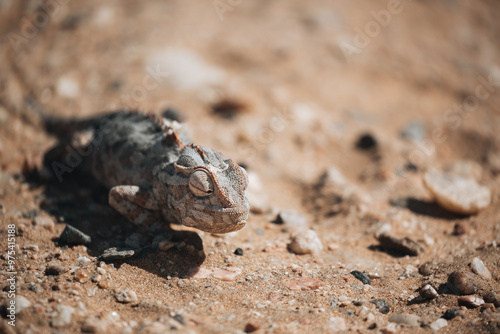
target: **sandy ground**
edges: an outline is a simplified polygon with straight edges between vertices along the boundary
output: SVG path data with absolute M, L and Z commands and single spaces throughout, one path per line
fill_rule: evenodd
M 442 333 L 499 333 L 500 321 L 491 292 L 500 293 L 500 133 L 500 4 L 496 1 L 244 1 L 219 0 L 190 2 L 180 1 L 0 1 L 0 212 L 2 256 L 2 333 L 135 333 L 191 332 L 196 333 L 314 333 L 337 332 L 382 333 L 427 333 L 442 325 Z M 135 239 L 151 245 L 156 233 L 133 226 L 107 206 L 107 191 L 76 170 L 64 175 L 63 183 L 40 176 L 44 153 L 58 141 L 46 133 L 35 113 L 78 119 L 123 107 L 158 113 L 173 107 L 185 119 L 193 142 L 218 150 L 246 167 L 250 176 L 249 196 L 253 207 L 247 225 L 239 232 L 216 236 L 194 230 L 176 233 L 169 250 L 158 250 L 157 243 L 136 251 L 132 258 L 103 262 L 98 259 L 104 249 L 115 246 L 133 248 Z M 421 181 L 427 168 L 443 169 L 465 159 L 479 183 L 491 189 L 491 204 L 474 215 L 456 215 L 439 207 Z M 297 255 L 287 247 L 292 234 L 305 228 L 315 230 L 324 249 L 314 254 Z M 458 303 L 460 293 L 447 283 L 450 273 L 459 269 L 477 297 L 490 302 L 479 308 Z M 416 257 L 382 248 L 376 236 L 385 231 L 398 238 L 410 238 L 422 248 Z M 57 239 L 68 223 L 93 237 L 90 245 L 65 246 Z M 344 179 L 333 191 L 321 186 L 321 174 L 338 170 Z M 276 224 L 277 213 L 293 209 L 306 219 Z M 490 271 L 491 277 L 473 273 L 470 263 L 478 257 Z M 9 304 L 15 293 L 19 308 L 14 327 L 9 324 Z M 438 297 L 423 301 L 418 292 L 427 283 L 437 290 Z M 355 145 L 365 133 L 376 142 L 366 151 Z M 365 285 L 350 273 L 355 270 L 366 273 L 372 283 Z M 458 317 L 436 322 L 449 309 L 458 309 Z M 388 313 L 375 306 L 374 300 L 385 300 L 389 306 Z M 8 243 L 9 228 L 15 224 L 15 242 Z M 133 296 L 129 302 L 118 302 L 124 290 Z M 411 124 L 413 131 L 409 139 L 400 133 Z M 6 280 L 17 271 L 15 288 Z M 233 254 L 240 247 L 244 255 Z

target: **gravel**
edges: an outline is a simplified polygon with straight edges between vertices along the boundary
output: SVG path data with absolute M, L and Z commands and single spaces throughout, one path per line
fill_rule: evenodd
M 464 305 L 472 308 L 476 308 L 479 307 L 485 303 L 483 299 L 477 296 L 473 295 L 468 295 L 466 296 L 462 296 L 458 298 L 458 301 L 460 305 Z
M 448 309 L 443 316 L 444 319 L 449 320 L 450 320 L 456 317 L 460 314 L 460 310 L 455 308 L 451 308 L 453 309 Z
M 434 299 L 438 297 L 438 293 L 437 292 L 430 284 L 425 284 L 420 290 L 420 295 L 425 299 Z
M 135 251 L 130 249 L 121 249 L 114 247 L 104 250 L 104 251 L 99 257 L 99 259 L 103 261 L 107 261 L 120 260 L 132 257 L 135 253 Z

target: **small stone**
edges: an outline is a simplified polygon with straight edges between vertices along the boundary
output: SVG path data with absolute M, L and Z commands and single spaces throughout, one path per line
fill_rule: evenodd
M 288 248 L 290 252 L 301 255 L 304 254 L 313 254 L 321 252 L 323 248 L 321 241 L 314 230 L 308 230 L 305 232 L 299 231 L 292 235 L 290 244 L 288 244 Z
M 426 262 L 420 266 L 419 269 L 418 268 L 420 274 L 424 276 L 429 276 L 433 273 L 432 264 L 431 262 Z
M 242 273 L 242 269 L 238 267 L 229 267 L 225 269 L 216 269 L 218 268 L 213 269 L 213 274 L 214 278 L 215 278 L 222 281 L 231 281 L 235 280 L 237 276 L 238 276 Z
M 416 315 L 412 314 L 399 313 L 401 314 L 396 314 L 392 315 L 387 319 L 391 322 L 392 322 L 400 324 L 404 324 L 413 327 L 419 326 L 419 323 L 420 317 Z
M 443 316 L 444 319 L 449 320 L 450 320 L 456 317 L 460 314 L 460 310 L 455 308 L 451 308 L 453 309 L 448 309 Z
M 80 93 L 80 89 L 79 85 L 77 81 L 70 77 L 62 77 L 57 81 L 56 88 L 57 94 L 63 97 L 70 98 L 74 98 L 78 97 Z
M 295 227 L 306 227 L 307 225 L 307 221 L 305 217 L 297 211 L 293 210 L 288 210 L 286 211 L 280 211 L 273 222 L 276 224 L 284 224 L 289 225 Z
M 91 260 L 85 256 L 80 256 L 82 257 L 77 258 L 76 262 L 80 265 L 82 265 L 86 263 L 91 262 Z
M 45 271 L 45 275 L 50 276 L 57 276 L 62 274 L 66 272 L 68 270 L 65 267 L 57 265 L 50 265 L 52 266 L 48 266 Z
M 180 314 L 177 314 L 172 317 L 182 325 L 185 325 L 184 317 Z
M 90 277 L 90 273 L 88 270 L 84 269 L 77 269 L 75 273 L 75 280 L 81 283 L 83 283 L 88 282 Z
M 477 290 L 474 283 L 474 278 L 469 274 L 465 273 L 461 271 L 454 271 L 449 275 L 448 279 L 448 283 L 457 290 L 460 294 L 465 295 L 474 294 Z
M 211 106 L 213 113 L 217 115 L 226 119 L 232 119 L 236 116 L 240 114 L 245 112 L 251 108 L 249 102 L 242 99 L 232 98 L 224 98 Z
M 234 254 L 239 256 L 243 256 L 243 249 L 239 248 L 236 248 L 234 252 Z
M 464 225 L 460 223 L 456 223 L 454 226 L 452 235 L 459 236 L 466 234 L 466 230 Z
M 256 331 L 260 329 L 261 328 L 261 324 L 260 323 L 252 322 L 248 322 L 245 326 L 245 330 L 244 328 L 245 333 L 251 333 Z
M 427 284 L 423 286 L 420 291 L 420 295 L 425 299 L 434 299 L 438 297 L 438 293 L 437 292 L 430 284 Z
M 386 314 L 390 311 L 390 307 L 387 301 L 383 299 L 377 299 L 370 301 L 370 302 L 374 304 L 380 313 L 385 314 Z
M 377 146 L 377 142 L 375 138 L 370 134 L 364 134 L 359 137 L 359 138 L 356 143 L 355 147 L 361 150 L 367 151 L 375 149 Z
M 402 137 L 411 141 L 419 142 L 425 139 L 425 129 L 423 123 L 419 121 L 412 121 L 402 130 L 400 134 L 401 136 Z
M 398 325 L 395 323 L 389 323 L 388 325 L 381 329 L 382 333 L 385 334 L 393 334 L 397 333 L 398 329 Z
M 110 280 L 108 279 L 104 279 L 106 280 L 102 280 L 98 282 L 98 284 L 99 288 L 103 289 L 107 289 L 111 287 L 112 285 Z
M 474 214 L 489 206 L 491 201 L 491 190 L 487 187 L 479 185 L 474 179 L 463 177 L 449 173 L 443 172 L 430 168 L 424 176 L 424 183 L 427 188 L 439 205 L 445 209 L 455 213 L 469 215 Z
M 298 277 L 290 280 L 284 284 L 286 287 L 293 291 L 308 290 L 315 290 L 325 285 L 321 280 L 315 278 L 309 277 Z
M 329 319 L 328 324 L 328 328 L 330 331 L 331 332 L 336 332 L 345 331 L 347 328 L 346 324 L 344 319 L 340 317 L 333 317 Z
M 33 220 L 33 225 L 36 226 L 44 228 L 52 232 L 53 230 L 54 232 L 55 224 L 55 223 L 53 219 L 49 217 L 41 216 L 36 216 Z
M 394 251 L 403 254 L 413 256 L 417 256 L 423 252 L 423 248 L 419 244 L 412 240 L 408 238 L 399 239 L 390 235 L 386 233 L 382 233 L 377 237 L 381 247 L 385 249 Z
M 483 261 L 476 257 L 472 260 L 471 265 L 472 271 L 484 279 L 489 280 L 493 277 L 492 276 L 490 272 L 486 266 L 484 265 Z
M 18 296 L 16 297 L 15 298 L 15 309 L 16 315 L 19 314 L 31 306 L 31 302 L 26 298 L 22 296 Z
M 72 316 L 75 311 L 73 307 L 68 306 L 64 305 L 57 305 L 56 308 L 55 313 L 51 321 L 51 326 L 56 327 L 63 327 L 68 326 L 71 324 L 71 320 Z
M 115 298 L 118 302 L 123 303 L 133 303 L 137 302 L 138 298 L 135 292 L 131 290 L 121 290 L 115 293 Z
M 159 250 L 162 251 L 167 251 L 174 247 L 175 245 L 175 243 L 171 241 L 166 240 L 162 240 L 158 245 Z
M 36 244 L 27 244 L 23 246 L 23 247 L 24 250 L 28 250 L 36 253 L 37 252 L 39 251 L 39 246 Z
M 365 285 L 369 285 L 371 284 L 371 280 L 370 279 L 365 273 L 355 270 L 356 271 L 352 271 L 351 273 L 355 278 L 359 280 Z
M 61 234 L 59 238 L 59 242 L 63 244 L 70 245 L 86 245 L 91 243 L 91 237 L 82 232 L 74 227 L 68 224 L 67 224 L 65 228 Z
M 458 300 L 459 304 L 467 306 L 472 308 L 476 308 L 479 307 L 485 303 L 483 299 L 477 296 L 473 295 L 469 295 L 467 296 L 462 296 L 458 298 Z
M 128 249 L 119 249 L 115 247 L 114 247 L 106 249 L 99 257 L 101 261 L 107 261 L 120 260 L 132 257 L 135 254 L 134 250 Z
M 429 325 L 432 330 L 437 331 L 447 326 L 448 323 L 446 319 L 440 318 L 438 319 Z
M 489 303 L 493 303 L 496 307 L 500 307 L 500 295 L 494 292 L 495 291 L 491 291 L 487 293 L 483 296 L 485 302 Z
M 495 312 L 495 307 L 493 303 L 485 303 L 481 305 L 481 311 L 490 310 L 491 312 Z

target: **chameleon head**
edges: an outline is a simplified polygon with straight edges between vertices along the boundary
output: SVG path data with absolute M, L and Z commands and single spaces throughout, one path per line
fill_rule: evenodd
M 195 145 L 189 145 L 184 147 L 178 160 L 164 169 L 157 177 L 167 193 L 168 207 L 165 211 L 183 225 L 197 228 L 204 231 L 215 233 L 225 233 L 240 230 L 246 223 L 249 212 L 249 204 L 244 192 L 248 185 L 248 178 L 245 170 L 231 160 L 226 158 L 221 154 L 208 148 Z

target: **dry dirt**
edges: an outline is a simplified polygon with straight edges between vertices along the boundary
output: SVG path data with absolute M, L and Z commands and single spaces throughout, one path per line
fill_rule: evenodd
M 407 1 L 234 1 L 230 0 L 186 1 L 4 1 L 0 2 L 0 212 L 2 256 L 2 303 L 10 302 L 8 250 L 15 250 L 16 296 L 24 296 L 31 304 L 15 317 L 15 328 L 8 324 L 6 304 L 2 310 L 1 331 L 7 333 L 142 332 L 240 333 L 254 330 L 264 333 L 321 333 L 330 332 L 389 333 L 433 333 L 430 326 L 449 309 L 458 308 L 461 312 L 439 332 L 454 333 L 500 333 L 500 320 L 496 310 L 459 306 L 458 297 L 445 283 L 454 269 L 470 273 L 480 298 L 490 291 L 500 293 L 500 131 L 500 5 L 499 1 Z M 149 240 L 155 235 L 131 225 L 106 205 L 106 191 L 76 171 L 64 175 L 63 182 L 39 176 L 44 153 L 57 142 L 38 121 L 37 111 L 60 117 L 79 118 L 125 107 L 158 113 L 171 106 L 185 117 L 193 142 L 219 150 L 249 169 L 253 210 L 243 230 L 222 237 L 196 231 L 180 232 L 167 252 L 148 246 L 129 259 L 101 263 L 97 258 L 105 247 L 122 246 L 133 232 Z M 422 184 L 422 175 L 429 166 L 441 169 L 459 160 L 473 160 L 483 167 L 478 181 L 492 189 L 492 204 L 474 216 L 457 216 L 438 207 Z M 277 211 L 296 210 L 306 218 L 308 227 L 316 231 L 324 247 L 318 254 L 295 255 L 286 248 L 295 226 L 274 224 Z M 383 229 L 400 238 L 407 237 L 421 244 L 424 251 L 415 257 L 389 252 L 380 247 L 375 235 Z M 320 176 L 330 167 L 338 168 L 355 194 L 341 198 L 325 193 L 316 185 Z M 67 222 L 93 237 L 91 245 L 67 247 L 57 241 Z M 314 290 L 290 290 L 290 281 L 304 276 L 320 280 Z M 400 313 L 420 316 L 416 327 L 388 322 L 389 316 Z M 477 256 L 491 270 L 491 280 L 472 273 L 470 263 Z M 416 298 L 425 282 L 435 286 L 440 296 L 423 302 Z M 376 139 L 376 148 L 367 151 L 355 147 L 361 135 L 369 134 Z M 119 304 L 115 291 L 134 290 L 138 300 Z M 402 137 L 400 132 L 412 122 L 417 122 L 415 142 Z M 365 286 L 349 273 L 355 269 L 371 275 L 371 286 Z M 381 314 L 371 300 L 384 298 L 390 306 L 389 314 Z M 8 249 L 8 224 L 16 225 L 15 247 Z M 49 266 L 59 266 L 66 271 L 58 275 L 46 275 Z M 422 275 L 417 268 L 431 261 L 429 276 Z M 70 318 L 64 319 L 61 304 L 74 309 Z M 207 270 L 215 272 L 215 277 L 199 278 Z M 233 253 L 238 247 L 244 251 L 242 257 Z M 48 217 L 48 225 L 39 224 Z

